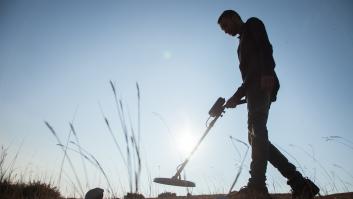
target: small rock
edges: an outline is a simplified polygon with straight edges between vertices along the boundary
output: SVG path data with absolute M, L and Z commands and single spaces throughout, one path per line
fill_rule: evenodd
M 95 188 L 90 190 L 86 193 L 85 198 L 86 199 L 101 199 L 103 198 L 103 194 L 104 190 L 100 188 Z

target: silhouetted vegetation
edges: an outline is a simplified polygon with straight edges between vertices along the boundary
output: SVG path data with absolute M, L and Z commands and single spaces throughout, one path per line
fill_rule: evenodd
M 6 167 L 5 164 L 7 156 L 7 149 L 2 146 L 0 154 L 0 198 L 3 199 L 57 199 L 62 198 L 58 189 L 54 186 L 48 183 L 45 183 L 35 180 L 28 182 L 22 182 L 18 180 L 15 180 L 15 175 L 13 171 L 13 164 L 10 164 L 10 166 Z

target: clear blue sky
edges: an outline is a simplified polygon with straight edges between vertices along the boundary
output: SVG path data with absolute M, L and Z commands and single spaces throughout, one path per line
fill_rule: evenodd
M 277 71 L 281 84 L 278 100 L 271 108 L 268 126 L 271 141 L 295 157 L 288 156 L 307 176 L 316 181 L 324 193 L 353 191 L 353 162 L 351 158 L 353 143 L 353 77 L 353 2 L 348 0 L 284 1 L 195 1 L 76 1 L 20 1 L 0 0 L 0 144 L 9 149 L 11 159 L 23 142 L 15 168 L 25 178 L 57 181 L 62 154 L 50 132 L 42 121 L 47 120 L 57 131 L 61 139 L 65 140 L 69 132 L 69 123 L 75 115 L 74 123 L 82 146 L 95 156 L 106 170 L 117 192 L 121 195 L 128 190 L 126 170 L 102 118 L 100 104 L 105 114 L 111 119 L 113 128 L 123 147 L 123 138 L 109 81 L 115 81 L 136 128 L 137 119 L 136 81 L 141 87 L 141 123 L 143 168 L 141 190 L 147 196 L 154 196 L 164 191 L 186 194 L 185 188 L 177 188 L 150 183 L 147 177 L 171 177 L 186 153 L 181 143 L 187 143 L 184 137 L 200 137 L 204 130 L 209 108 L 219 96 L 227 98 L 232 95 L 241 82 L 236 53 L 238 39 L 224 34 L 217 25 L 218 16 L 224 9 L 234 9 L 245 19 L 255 16 L 263 20 L 273 47 Z M 192 190 L 193 194 L 227 192 L 236 174 L 241 157 L 246 149 L 237 142 L 238 154 L 229 139 L 229 135 L 247 141 L 247 112 L 244 105 L 236 109 L 227 111 L 224 117 L 219 120 L 186 167 L 187 177 L 198 185 Z M 271 192 L 286 192 L 290 189 L 278 172 L 269 165 L 268 172 L 268 186 Z M 103 176 L 87 162 L 90 188 L 98 186 L 107 188 Z M 75 193 L 68 179 L 74 180 L 70 167 L 66 163 L 61 191 L 65 194 Z M 79 155 L 70 153 L 81 180 L 85 181 Z M 244 186 L 248 176 L 249 156 L 242 174 L 234 189 Z M 338 136 L 342 137 L 327 142 L 323 137 Z

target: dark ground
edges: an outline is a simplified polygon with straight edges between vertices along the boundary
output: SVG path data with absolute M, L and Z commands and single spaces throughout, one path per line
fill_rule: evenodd
M 195 195 L 187 197 L 187 196 L 168 197 L 164 198 L 164 196 L 162 199 L 203 199 L 224 199 L 226 195 L 222 194 L 218 194 L 216 195 Z M 349 192 L 345 193 L 340 193 L 323 196 L 318 196 L 314 198 L 316 199 L 353 199 L 353 192 Z M 271 194 L 272 198 L 275 199 L 291 199 L 291 194 Z M 232 198 L 235 199 L 237 198 Z M 151 197 L 150 199 L 152 199 Z M 154 197 L 153 199 L 155 199 Z

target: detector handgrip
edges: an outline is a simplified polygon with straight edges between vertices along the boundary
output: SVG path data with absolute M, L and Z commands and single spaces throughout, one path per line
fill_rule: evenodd
M 224 107 L 225 103 L 225 98 L 219 97 L 215 103 L 209 111 L 208 114 L 209 112 L 210 117 L 217 117 L 221 116 L 222 113 L 224 113 L 225 105 Z M 247 100 L 243 99 L 239 101 L 238 105 L 246 103 L 246 101 Z
M 209 111 L 208 114 L 209 112 L 210 117 L 216 117 L 220 116 L 223 112 L 225 107 L 224 106 L 225 102 L 225 98 L 219 97 L 215 103 Z

